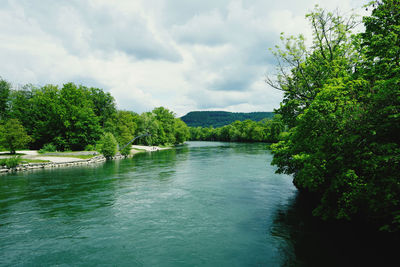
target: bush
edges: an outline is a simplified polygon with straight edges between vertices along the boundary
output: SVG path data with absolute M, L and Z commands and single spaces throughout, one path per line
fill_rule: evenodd
M 47 143 L 49 144 L 45 144 L 42 149 L 39 150 L 39 153 L 56 152 L 57 150 L 57 149 L 55 145 L 51 143 Z
M 8 158 L 0 159 L 0 166 L 6 166 L 8 168 L 13 168 L 17 166 L 21 161 L 21 157 L 19 156 L 15 156 Z
M 94 145 L 89 144 L 85 147 L 85 151 L 95 151 L 96 149 Z
M 100 151 L 107 159 L 112 158 L 117 152 L 117 142 L 115 138 L 112 133 L 105 133 L 102 137 L 99 143 L 101 143 L 99 145 L 101 146 Z

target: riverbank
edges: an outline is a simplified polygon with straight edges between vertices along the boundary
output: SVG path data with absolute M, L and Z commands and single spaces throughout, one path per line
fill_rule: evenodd
M 40 154 L 35 150 L 27 150 L 25 151 L 15 151 L 19 156 L 20 154 L 23 162 L 24 159 L 29 160 L 48 161 L 47 162 L 33 163 L 26 163 L 17 165 L 16 167 L 10 168 L 3 166 L 0 167 L 0 173 L 8 173 L 12 172 L 32 170 L 37 169 L 66 167 L 82 165 L 87 165 L 95 163 L 99 163 L 103 162 L 107 160 L 103 155 L 99 155 L 98 152 L 92 151 L 68 152 L 63 153 L 55 152 Z M 171 147 L 145 146 L 137 145 L 133 145 L 131 151 L 130 155 L 124 156 L 119 154 L 115 156 L 110 160 L 114 160 L 132 157 L 139 153 L 150 152 L 154 152 L 158 151 L 173 148 Z M 6 158 L 11 156 L 5 152 L 0 154 L 0 158 Z M 88 158 L 81 158 L 83 157 L 90 157 Z

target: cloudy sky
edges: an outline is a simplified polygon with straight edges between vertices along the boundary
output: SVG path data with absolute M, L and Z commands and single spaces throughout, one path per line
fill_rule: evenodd
M 180 116 L 191 110 L 221 110 L 241 112 L 260 111 L 271 111 L 278 106 L 282 96 L 280 92 L 270 88 L 264 82 L 265 75 L 274 71 L 274 59 L 268 49 L 279 43 L 279 35 L 282 31 L 289 35 L 310 34 L 309 25 L 304 16 L 315 4 L 328 9 L 338 8 L 344 13 L 355 9 L 356 13 L 362 14 L 362 5 L 368 1 L 360 0 L 161 0 L 9 0 L 0 0 L 0 76 L 16 86 L 28 83 L 37 85 L 62 84 L 70 81 L 90 87 L 97 87 L 109 92 L 115 97 L 119 108 L 139 112 L 148 111 L 158 106 L 168 107 Z

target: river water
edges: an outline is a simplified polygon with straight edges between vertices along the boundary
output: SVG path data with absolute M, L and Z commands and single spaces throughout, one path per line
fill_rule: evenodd
M 246 144 L 211 142 L 189 142 L 184 146 L 170 150 L 139 154 L 132 158 L 95 165 L 18 173 L 0 176 L 0 266 L 22 265 L 93 266 L 101 265 L 132 266 L 341 266 L 354 262 L 347 254 L 348 246 L 362 246 L 356 237 L 346 242 L 317 225 L 302 212 L 298 210 L 299 200 L 290 176 L 275 174 L 270 162 L 272 157 L 264 144 Z

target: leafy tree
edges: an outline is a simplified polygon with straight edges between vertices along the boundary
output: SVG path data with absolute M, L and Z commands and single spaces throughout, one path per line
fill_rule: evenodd
M 113 133 L 105 133 L 102 137 L 99 142 L 101 144 L 101 148 L 100 152 L 108 159 L 111 158 L 116 155 L 117 151 L 117 142 L 115 138 L 112 134 Z
M 31 138 L 27 135 L 25 130 L 18 120 L 14 119 L 9 119 L 4 125 L 0 127 L 0 143 L 1 145 L 9 150 L 11 154 L 15 154 L 16 150 L 16 149 L 20 149 L 25 148 L 25 145 L 30 142 Z
M 87 88 L 81 86 L 79 87 L 72 83 L 69 83 L 64 85 L 60 92 L 60 96 L 59 100 L 63 110 L 62 118 L 63 124 L 63 130 L 61 135 L 61 139 L 64 139 L 70 149 L 77 150 L 82 150 L 88 144 L 94 144 L 99 138 L 101 134 L 101 129 L 98 118 L 91 107 L 92 103 L 91 99 L 86 98 L 86 94 Z
M 131 151 L 131 144 L 127 145 L 129 141 L 131 141 L 133 139 L 132 135 L 126 134 L 128 133 L 123 133 L 120 137 L 119 141 L 119 146 L 121 150 L 120 151 L 121 155 L 126 156 L 130 155 Z
M 33 91 L 38 89 L 30 84 L 28 84 L 23 86 L 20 90 L 10 90 L 10 104 L 9 108 L 10 112 L 10 117 L 13 118 L 18 119 L 25 128 L 28 134 L 32 135 L 34 126 L 33 113 L 33 104 L 32 106 Z
M 162 144 L 174 144 L 176 140 L 175 141 L 174 129 L 175 121 L 174 123 L 175 116 L 174 118 L 174 113 L 163 107 L 159 107 L 154 109 L 152 112 L 155 116 L 155 119 L 160 123 L 159 131 L 158 135 L 160 140 L 158 141 Z
M 131 136 L 131 140 L 134 136 L 136 131 L 138 126 L 137 127 L 138 116 L 136 113 L 129 111 L 117 111 L 111 120 L 108 120 L 106 124 L 105 131 L 107 131 L 112 132 L 120 144 L 119 140 L 122 135 L 127 136 Z
M 149 112 L 145 112 L 140 115 L 138 122 L 138 126 L 137 135 L 141 135 L 143 134 L 150 133 L 152 134 L 141 139 L 137 141 L 145 145 L 154 145 L 161 144 L 159 137 L 160 129 L 159 131 L 160 126 L 159 122 L 155 119 L 155 115 L 153 113 Z
M 189 139 L 190 133 L 189 134 L 189 129 L 185 123 L 181 120 L 179 119 L 175 119 L 174 123 L 175 123 L 174 127 L 175 131 L 175 144 L 179 144 L 184 142 Z
M 185 123 L 179 120 L 174 117 L 174 113 L 163 107 L 158 107 L 151 112 L 147 112 L 143 113 L 138 117 L 137 124 L 138 128 L 136 134 L 138 135 L 148 133 L 152 135 L 140 139 L 139 142 L 146 145 L 169 145 L 181 143 L 187 140 L 189 131 Z
M 92 107 L 93 105 L 88 93 L 88 89 L 82 86 L 79 87 L 71 83 L 64 85 L 60 91 L 57 86 L 47 85 L 41 88 L 32 90 L 32 96 L 25 105 L 18 105 L 18 97 L 14 98 L 16 103 L 14 112 L 17 116 L 30 107 L 31 121 L 26 125 L 32 125 L 32 135 L 34 139 L 34 147 L 39 148 L 48 143 L 54 143 L 58 150 L 72 149 L 77 150 L 83 149 L 86 145 L 95 143 L 100 137 L 101 133 L 101 129 L 98 118 L 95 114 Z M 21 96 L 21 92 L 16 95 Z M 23 100 L 25 97 L 19 97 Z
M 358 55 L 356 50 L 352 44 L 353 40 L 350 37 L 351 31 L 358 23 L 353 15 L 347 19 L 342 17 L 337 13 L 327 12 L 320 8 L 316 7 L 314 11 L 306 16 L 310 21 L 313 31 L 313 44 L 311 48 L 307 48 L 304 37 L 301 35 L 297 37 L 292 36 L 285 38 L 282 34 L 281 39 L 284 44 L 284 48 L 276 47 L 277 50 L 272 53 L 276 56 L 278 64 L 276 79 L 267 76 L 266 82 L 272 87 L 284 92 L 284 98 L 279 109 L 275 112 L 281 115 L 284 122 L 290 127 L 296 126 L 296 117 L 303 112 L 310 105 L 325 83 L 329 82 L 330 79 L 340 77 L 348 77 L 356 66 L 358 62 Z
M 33 148 L 39 149 L 48 143 L 52 143 L 56 144 L 58 149 L 61 150 L 67 145 L 65 140 L 61 138 L 64 128 L 62 114 L 65 113 L 63 106 L 59 102 L 59 90 L 57 86 L 51 85 L 47 85 L 40 88 L 36 88 L 32 90 L 32 97 L 29 102 L 25 103 L 32 107 L 31 114 L 32 128 L 28 131 L 32 132 L 33 144 Z M 15 112 L 19 112 L 17 108 Z
M 93 110 L 95 114 L 99 119 L 99 122 L 102 127 L 104 127 L 107 120 L 111 118 L 117 111 L 114 97 L 109 93 L 107 91 L 107 93 L 102 90 L 98 88 L 91 88 L 87 90 L 87 91 L 89 95 L 88 99 L 91 99 L 93 106 Z
M 0 78 L 0 121 L 3 120 L 5 120 L 8 116 L 8 103 L 11 86 L 11 84 L 4 80 Z
M 286 93 L 280 111 L 287 107 L 288 113 L 280 112 L 283 119 L 289 126 L 293 126 L 280 142 L 271 146 L 274 155 L 273 164 L 278 165 L 278 172 L 293 174 L 294 183 L 301 193 L 313 194 L 318 200 L 313 213 L 326 219 L 356 219 L 365 220 L 379 227 L 383 230 L 396 231 L 400 230 L 400 213 L 398 208 L 400 204 L 400 144 L 399 136 L 400 88 L 398 61 L 400 46 L 399 40 L 400 18 L 399 2 L 394 0 L 385 0 L 375 5 L 372 15 L 363 19 L 366 31 L 352 38 L 353 42 L 341 42 L 336 49 L 339 53 L 335 61 L 327 65 L 314 55 L 323 51 L 334 52 L 333 46 L 325 46 L 319 47 L 314 45 L 303 61 L 310 65 L 319 64 L 324 67 L 326 76 L 316 77 L 311 98 L 292 105 L 297 98 L 290 99 Z M 324 32 L 323 23 L 314 30 L 314 43 L 320 43 L 319 33 Z M 290 76 L 284 77 L 283 82 L 291 81 L 300 66 L 292 66 Z M 339 24 L 339 29 L 333 28 L 336 32 L 347 29 Z M 305 88 L 300 82 L 295 89 L 299 90 Z M 343 36 L 348 36 L 350 32 L 348 28 Z M 336 69 L 330 70 L 333 65 Z M 331 34 L 328 30 L 327 37 Z
M 113 121 L 115 135 L 120 148 L 124 148 L 120 151 L 123 156 L 129 155 L 131 150 L 131 146 L 126 146 L 127 143 L 134 138 L 137 126 L 136 121 L 138 116 L 134 113 L 129 111 L 118 111 Z

